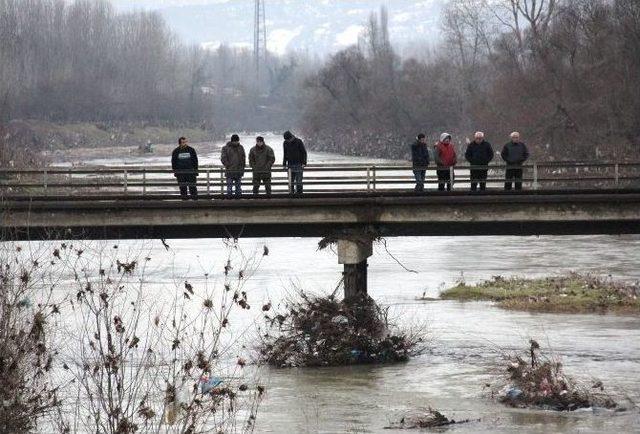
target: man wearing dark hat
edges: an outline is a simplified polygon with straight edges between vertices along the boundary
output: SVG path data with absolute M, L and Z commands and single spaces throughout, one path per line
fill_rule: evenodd
M 303 194 L 303 172 L 304 168 L 307 164 L 307 153 L 303 141 L 293 135 L 289 130 L 284 133 L 284 140 L 283 147 L 284 153 L 283 166 L 289 170 L 289 190 L 290 194 Z

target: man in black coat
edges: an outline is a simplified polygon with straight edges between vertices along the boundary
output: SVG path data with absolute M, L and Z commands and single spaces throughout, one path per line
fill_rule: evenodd
M 288 168 L 291 175 L 289 179 L 289 188 L 290 194 L 294 194 L 294 186 L 296 194 L 303 194 L 303 174 L 304 168 L 307 164 L 307 153 L 303 141 L 293 135 L 289 130 L 284 133 L 284 139 L 283 148 L 284 152 L 283 167 Z
M 471 191 L 477 191 L 478 183 L 480 186 L 480 190 L 483 191 L 486 189 L 486 183 L 488 171 L 487 166 L 494 156 L 494 152 L 490 143 L 486 141 L 482 132 L 475 132 L 474 139 L 467 147 L 465 154 L 466 159 L 472 167 L 470 171 L 471 187 Z
M 188 188 L 191 199 L 196 200 L 198 195 L 196 178 L 198 175 L 198 159 L 196 151 L 192 147 L 188 146 L 188 140 L 184 137 L 180 137 L 177 148 L 175 148 L 172 154 L 172 169 L 178 182 L 181 196 L 183 200 L 188 200 L 187 191 Z
M 512 184 L 515 184 L 515 190 L 522 190 L 523 178 L 523 172 L 522 165 L 529 157 L 529 152 L 527 147 L 524 143 L 520 141 L 520 135 L 518 132 L 514 132 L 510 135 L 511 141 L 504 145 L 501 154 L 502 159 L 507 163 L 507 167 L 505 177 L 505 190 L 512 190 Z
M 426 170 L 429 164 L 429 156 L 426 138 L 425 134 L 421 133 L 417 136 L 417 140 L 411 146 L 411 150 L 413 171 L 416 182 L 415 192 L 424 192 L 424 185 L 426 177 Z

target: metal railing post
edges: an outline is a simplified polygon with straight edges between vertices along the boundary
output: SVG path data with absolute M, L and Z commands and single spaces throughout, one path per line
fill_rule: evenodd
M 225 182 L 224 181 L 224 174 L 223 169 L 219 169 L 220 171 L 220 186 L 221 194 L 224 195 Z
M 533 166 L 533 188 L 534 190 L 538 190 L 539 189 L 538 176 L 538 168 L 537 163 L 534 163 Z
M 128 174 L 127 170 L 124 170 L 124 191 L 125 195 L 127 194 L 128 190 Z
M 207 195 L 210 195 L 211 191 L 210 186 L 211 188 L 210 181 L 210 170 L 208 170 L 206 171 L 207 189 Z
M 370 168 L 371 167 L 367 167 L 367 181 L 366 179 L 367 191 L 369 192 L 371 188 Z
M 618 186 L 619 184 L 619 164 L 617 163 L 616 162 L 614 170 L 615 176 L 615 185 Z
M 454 188 L 454 181 L 455 183 L 454 174 L 455 176 L 454 168 L 455 167 L 451 166 L 449 168 L 450 175 L 450 179 L 449 181 L 451 186 L 451 190 L 455 189 Z
M 146 169 L 143 169 L 142 178 L 142 193 L 144 197 L 146 194 Z
M 289 192 L 289 194 L 293 194 L 294 192 L 295 186 L 293 186 L 292 181 L 292 169 L 290 168 L 287 169 L 287 174 L 288 186 L 287 188 Z
M 376 176 L 376 166 L 374 165 L 372 169 L 373 187 L 373 189 L 374 193 L 377 189 Z
M 43 186 L 45 190 L 46 190 L 48 186 L 47 181 L 48 183 L 48 176 L 47 178 L 48 173 L 47 169 L 44 169 L 43 176 Z

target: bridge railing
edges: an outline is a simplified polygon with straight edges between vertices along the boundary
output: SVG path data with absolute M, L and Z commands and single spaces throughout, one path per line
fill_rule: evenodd
M 177 194 L 177 184 L 173 171 L 165 167 L 92 167 L 84 166 L 71 168 L 53 167 L 33 169 L 0 168 L 0 193 L 5 197 L 71 196 L 75 195 L 90 196 L 171 196 Z M 524 189 L 611 189 L 640 188 L 640 163 L 575 163 L 554 162 L 550 163 L 536 163 L 515 167 L 522 169 L 521 181 Z M 412 191 L 415 185 L 412 166 L 403 164 L 329 164 L 306 166 L 304 173 L 305 193 L 384 192 Z M 453 190 L 469 190 L 472 169 L 487 169 L 487 189 L 504 189 L 505 173 L 509 166 L 492 165 L 482 167 L 462 166 L 446 169 L 439 169 L 433 166 L 426 168 L 425 188 L 430 191 L 438 188 L 438 170 L 449 172 Z M 223 194 L 226 189 L 225 170 L 219 166 L 202 166 L 198 172 L 197 184 L 201 194 L 216 195 Z M 291 172 L 281 167 L 274 167 L 272 174 L 273 194 L 288 194 Z M 252 172 L 247 168 L 242 182 L 244 193 L 252 193 Z

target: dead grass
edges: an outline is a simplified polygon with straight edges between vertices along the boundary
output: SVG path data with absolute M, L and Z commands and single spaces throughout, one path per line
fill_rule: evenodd
M 464 301 L 494 301 L 502 308 L 528 311 L 570 313 L 597 313 L 640 314 L 640 287 L 637 283 L 631 284 L 587 274 L 570 273 L 568 276 L 531 279 L 517 277 L 507 278 L 495 276 L 490 280 L 474 285 L 468 285 L 462 282 L 440 294 L 442 299 Z

